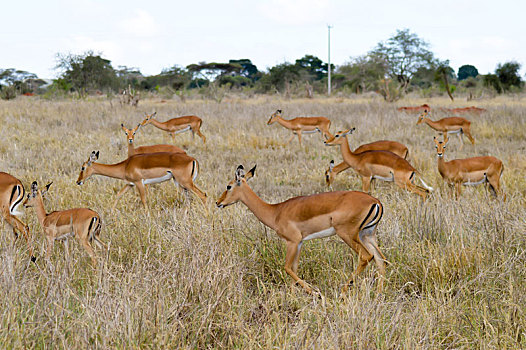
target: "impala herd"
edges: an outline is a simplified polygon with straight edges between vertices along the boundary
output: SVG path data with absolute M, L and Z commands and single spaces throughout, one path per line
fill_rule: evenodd
M 424 201 L 433 188 L 425 183 L 420 173 L 407 161 L 408 147 L 396 141 L 382 140 L 362 145 L 352 151 L 349 145 L 348 135 L 352 134 L 355 128 L 337 132 L 333 135 L 329 130 L 332 121 L 324 117 L 305 117 L 290 119 L 284 119 L 278 109 L 270 118 L 267 124 L 278 123 L 292 132 L 288 144 L 296 134 L 301 145 L 301 134 L 321 132 L 326 146 L 340 146 L 343 162 L 335 166 L 333 159 L 325 173 L 326 184 L 330 187 L 336 175 L 351 167 L 362 177 L 362 191 L 338 191 L 295 197 L 276 204 L 265 203 L 250 187 L 247 182 L 255 175 L 256 166 L 247 172 L 241 164 L 236 170 L 234 176 L 216 203 L 219 209 L 240 201 L 265 225 L 274 230 L 286 243 L 285 272 L 308 293 L 312 293 L 312 288 L 296 274 L 303 241 L 337 235 L 357 254 L 360 262 L 343 289 L 344 293 L 373 258 L 379 270 L 378 289 L 380 293 L 385 277 L 385 257 L 377 244 L 376 229 L 384 210 L 380 201 L 368 194 L 371 182 L 376 179 L 395 183 L 398 187 L 421 196 Z M 149 124 L 168 132 L 175 141 L 175 134 L 187 131 L 198 134 L 205 144 L 207 138 L 199 131 L 203 121 L 196 115 L 174 118 L 164 122 L 157 121 L 153 112 L 132 130 L 120 124 L 127 138 L 128 158 L 116 164 L 103 164 L 98 162 L 99 152 L 94 150 L 82 165 L 77 184 L 81 185 L 93 175 L 101 175 L 124 180 L 127 184 L 117 193 L 112 209 L 116 206 L 120 197 L 132 187 L 136 187 L 143 205 L 148 210 L 146 185 L 172 180 L 186 191 L 191 191 L 205 203 L 207 195 L 194 184 L 199 170 L 199 162 L 175 145 L 156 145 L 135 147 L 134 140 L 137 130 Z M 47 241 L 46 258 L 50 257 L 55 239 L 67 242 L 69 237 L 76 237 L 89 255 L 94 266 L 98 264 L 92 245 L 107 247 L 99 238 L 102 226 L 101 217 L 94 211 L 85 207 L 46 213 L 42 197 L 49 189 L 51 183 L 41 190 L 36 181 L 32 183 L 30 192 L 24 202 L 25 191 L 21 182 L 10 174 L 0 172 L 0 205 L 3 219 L 14 229 L 15 241 L 21 233 L 27 241 L 32 262 L 36 260 L 31 247 L 29 227 L 16 217 L 21 215 L 20 206 L 34 207 Z M 460 196 L 462 185 L 487 184 L 494 196 L 503 196 L 500 181 L 503 170 L 503 163 L 495 157 L 487 156 L 445 161 L 444 156 L 449 134 L 457 134 L 461 141 L 464 134 L 475 144 L 470 128 L 471 123 L 464 118 L 454 117 L 433 121 L 429 118 L 430 106 L 423 105 L 416 107 L 400 107 L 400 111 L 422 111 L 416 124 L 426 123 L 435 130 L 443 134 L 443 142 L 434 137 L 437 154 L 438 171 L 447 183 L 454 186 L 456 197 Z M 468 106 L 478 112 L 483 109 Z

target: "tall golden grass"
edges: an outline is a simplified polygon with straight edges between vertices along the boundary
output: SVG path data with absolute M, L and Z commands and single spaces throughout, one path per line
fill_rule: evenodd
M 55 181 L 44 203 L 48 211 L 87 206 L 101 214 L 103 222 L 101 238 L 111 246 L 107 252 L 98 250 L 99 268 L 93 269 L 83 249 L 74 241 L 67 261 L 62 244 L 57 244 L 50 262 L 43 258 L 44 238 L 33 210 L 27 209 L 23 220 L 29 224 L 38 257 L 36 264 L 31 263 L 23 239 L 14 244 L 11 230 L 4 222 L 0 243 L 0 343 L 3 348 L 346 348 L 366 349 L 421 348 L 524 348 L 526 344 L 526 173 L 526 99 L 506 97 L 478 102 L 488 113 L 469 117 L 477 144 L 458 151 L 458 139 L 452 138 L 445 159 L 491 154 L 503 160 L 505 169 L 502 179 L 507 201 L 494 200 L 483 187 L 465 188 L 459 201 L 450 198 L 437 169 L 432 129 L 424 125 L 415 126 L 417 116 L 398 113 L 395 106 L 373 98 L 296 100 L 264 98 L 246 100 L 231 98 L 219 103 L 197 100 L 161 103 L 155 99 L 142 101 L 138 109 L 116 105 L 104 100 L 48 101 L 28 97 L 0 103 L 0 169 L 21 179 L 28 191 L 31 181 Z M 269 115 L 280 107 L 284 116 L 326 116 L 332 120 L 332 131 L 356 126 L 356 133 L 350 136 L 351 148 L 379 139 L 397 140 L 409 146 L 409 160 L 436 190 L 424 204 L 418 197 L 386 183 L 377 183 L 371 194 L 383 202 L 385 213 L 378 230 L 380 244 L 390 263 L 383 295 L 375 294 L 376 270 L 372 263 L 344 299 L 339 292 L 357 263 L 357 256 L 337 237 L 309 242 L 303 249 L 298 274 L 318 290 L 323 298 L 312 297 L 291 284 L 284 270 L 284 246 L 275 233 L 262 225 L 241 203 L 221 210 L 212 205 L 240 164 L 259 167 L 250 185 L 265 201 L 276 202 L 295 196 L 326 191 L 323 175 L 331 159 L 341 161 L 338 147 L 323 147 L 321 135 L 305 135 L 301 149 L 295 139 L 286 147 L 289 132 L 278 125 L 266 126 Z M 136 192 L 129 191 L 111 213 L 110 206 L 123 182 L 96 175 L 80 187 L 75 184 L 81 165 L 93 150 L 99 150 L 101 163 L 113 163 L 126 158 L 127 147 L 120 123 L 130 127 L 142 120 L 144 112 L 156 111 L 161 121 L 177 115 L 194 114 L 203 118 L 202 132 L 208 137 L 206 145 L 188 133 L 177 135 L 177 143 L 200 161 L 200 174 L 195 183 L 210 196 L 206 209 L 196 198 L 175 189 L 172 182 L 149 186 L 150 217 L 144 210 Z M 172 142 L 168 134 L 148 125 L 136 134 L 137 145 Z M 334 190 L 360 190 L 361 181 L 351 168 L 336 178 Z M 406 105 L 460 106 L 437 98 L 429 100 L 403 100 Z

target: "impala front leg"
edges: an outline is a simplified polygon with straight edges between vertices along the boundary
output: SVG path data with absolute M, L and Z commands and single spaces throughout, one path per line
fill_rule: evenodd
M 366 193 L 369 193 L 370 189 L 370 186 L 372 178 L 369 176 L 363 176 L 362 179 L 362 191 Z
M 299 252 L 298 247 L 300 243 L 290 241 L 286 243 L 286 247 L 287 251 L 286 252 L 285 271 L 293 278 L 295 282 L 304 288 L 307 293 L 312 294 L 312 289 L 306 282 L 299 278 L 293 269 L 294 262 Z
M 122 195 L 130 189 L 133 185 L 129 184 L 127 184 L 117 193 L 116 198 L 111 208 L 112 212 L 114 210 L 116 206 L 118 201 L 122 196 Z
M 298 138 L 300 146 L 300 147 L 302 146 L 302 142 L 301 131 L 300 129 L 297 133 Z
M 287 145 L 291 142 L 294 137 L 294 131 L 291 136 L 288 140 L 285 145 Z

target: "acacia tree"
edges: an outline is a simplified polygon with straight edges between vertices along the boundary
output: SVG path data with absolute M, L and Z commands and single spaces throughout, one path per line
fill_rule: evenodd
M 90 90 L 110 88 L 111 89 L 116 89 L 118 85 L 118 81 L 116 73 L 111 65 L 111 61 L 103 58 L 99 55 L 95 55 L 92 50 L 80 55 L 69 54 L 65 55 L 61 54 L 57 54 L 57 64 L 55 69 L 61 71 L 60 78 L 70 86 L 75 91 L 82 97 Z
M 509 90 L 513 87 L 521 88 L 522 84 L 522 80 L 519 74 L 519 72 L 521 65 L 520 63 L 513 61 L 502 64 L 499 63 L 495 72 L 501 85 L 504 90 Z
M 369 54 L 385 61 L 386 65 L 386 77 L 398 83 L 398 88 L 399 92 L 406 93 L 412 78 L 419 68 L 432 65 L 433 61 L 433 53 L 428 50 L 429 44 L 407 29 L 402 30 L 397 30 L 397 33 L 385 42 L 380 42 Z
M 477 68 L 472 65 L 464 65 L 460 67 L 459 67 L 457 76 L 459 80 L 463 80 L 468 78 L 471 77 L 476 78 L 479 74 Z

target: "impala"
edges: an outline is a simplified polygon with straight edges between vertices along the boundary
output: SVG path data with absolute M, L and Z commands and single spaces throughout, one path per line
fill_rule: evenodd
M 134 147 L 134 139 L 135 135 L 138 130 L 146 121 L 146 120 L 134 127 L 133 129 L 127 129 L 122 123 L 121 126 L 122 129 L 125 133 L 127 138 L 128 150 L 128 157 L 129 157 L 135 154 L 153 153 L 162 152 L 183 153 L 187 153 L 182 149 L 173 145 L 162 144 L 146 146 Z
M 324 117 L 300 117 L 289 120 L 283 119 L 281 116 L 282 110 L 278 110 L 274 113 L 273 113 L 267 123 L 267 125 L 271 125 L 275 122 L 277 122 L 284 127 L 291 130 L 293 134 L 287 142 L 288 145 L 293 138 L 297 134 L 300 146 L 302 142 L 301 134 L 306 134 L 319 132 L 322 133 L 325 138 L 326 139 L 332 136 L 329 130 L 331 124 L 330 120 Z
M 285 271 L 300 285 L 310 294 L 313 290 L 307 283 L 298 277 L 297 272 L 302 244 L 309 240 L 337 235 L 358 254 L 359 263 L 351 278 L 342 291 L 347 291 L 348 285 L 354 282 L 356 276 L 362 272 L 369 262 L 374 258 L 381 277 L 378 284 L 378 291 L 381 292 L 385 273 L 385 257 L 378 247 L 376 236 L 376 227 L 383 214 L 383 207 L 379 200 L 363 192 L 344 191 L 340 192 L 331 192 L 291 198 L 281 203 L 271 204 L 265 202 L 247 185 L 247 181 L 254 176 L 256 166 L 245 175 L 243 166 L 239 165 L 235 173 L 235 178 L 227 184 L 226 190 L 216 202 L 217 207 L 222 208 L 240 201 L 247 206 L 262 223 L 275 231 L 286 243 Z
M 28 226 L 16 217 L 24 214 L 19 210 L 25 195 L 25 190 L 20 180 L 9 174 L 4 172 L 0 172 L 0 208 L 3 219 L 12 227 L 15 238 L 15 242 L 18 238 L 19 232 L 23 235 L 27 242 L 31 259 L 33 262 L 37 259 L 34 256 L 30 241 L 30 234 Z
M 418 177 L 424 188 L 413 183 L 417 176 L 417 172 L 408 161 L 391 152 L 383 151 L 368 151 L 360 153 L 351 152 L 347 139 L 347 135 L 352 133 L 355 128 L 344 131 L 340 131 L 331 138 L 325 141 L 326 146 L 340 145 L 340 147 L 344 161 L 357 171 L 362 178 L 362 189 L 365 193 L 369 191 L 371 180 L 376 179 L 387 181 L 393 181 L 400 187 L 421 196 L 425 199 L 429 191 L 434 189 L 426 184 L 421 177 Z
M 461 185 L 477 185 L 488 182 L 490 191 L 496 196 L 501 193 L 500 179 L 504 169 L 502 161 L 495 157 L 491 156 L 484 156 L 462 159 L 457 159 L 445 162 L 444 157 L 445 150 L 448 140 L 447 134 L 444 134 L 444 141 L 439 141 L 434 137 L 435 146 L 437 151 L 437 157 L 438 169 L 444 180 L 450 184 L 455 186 L 457 198 L 461 193 Z
M 128 183 L 124 188 L 120 190 L 114 203 L 112 209 L 116 206 L 118 199 L 130 188 L 134 186 L 137 188 L 144 207 L 148 209 L 146 199 L 145 184 L 159 183 L 173 179 L 174 183 L 196 194 L 204 203 L 207 195 L 199 189 L 193 182 L 197 176 L 199 166 L 196 159 L 185 154 L 167 153 L 158 153 L 140 154 L 134 155 L 121 162 L 114 164 L 102 164 L 94 162 L 99 158 L 99 152 L 93 151 L 87 161 L 83 163 L 77 182 L 78 185 L 82 185 L 87 179 L 93 175 L 101 175 L 124 180 Z
M 466 114 L 464 113 L 471 114 L 475 114 L 479 115 L 487 110 L 483 108 L 479 108 L 474 106 L 469 106 L 471 107 L 454 108 L 452 109 L 448 109 L 446 110 L 450 113 L 459 114 Z
M 153 118 L 157 115 L 155 111 L 154 113 L 150 115 L 146 114 L 146 119 L 143 125 L 151 124 L 160 129 L 169 132 L 175 143 L 175 134 L 176 134 L 188 131 L 192 131 L 192 136 L 193 138 L 196 132 L 202 139 L 204 144 L 206 141 L 206 137 L 201 133 L 200 128 L 202 124 L 202 119 L 196 116 L 184 116 L 170 119 L 162 123 Z
M 393 153 L 407 160 L 408 152 L 408 148 L 404 145 L 398 142 L 392 141 L 382 140 L 362 145 L 356 149 L 355 149 L 354 153 L 361 153 L 367 151 L 388 151 Z M 331 160 L 329 168 L 325 173 L 325 179 L 328 186 L 331 186 L 332 182 L 333 182 L 336 175 L 350 167 L 351 166 L 344 161 L 339 164 L 335 166 L 334 164 L 334 160 Z
M 418 118 L 417 125 L 424 122 L 432 128 L 442 133 L 446 134 L 457 134 L 460 140 L 461 144 L 460 150 L 463 148 L 463 133 L 468 137 L 472 144 L 475 144 L 475 141 L 471 134 L 470 130 L 471 122 L 464 118 L 458 117 L 449 117 L 434 121 L 428 118 L 429 111 L 425 110 Z
M 45 235 L 47 241 L 46 258 L 49 259 L 56 240 L 65 240 L 67 250 L 67 242 L 70 237 L 75 237 L 84 248 L 90 257 L 93 265 L 97 265 L 95 254 L 92 247 L 92 243 L 95 242 L 99 248 L 107 247 L 99 238 L 102 226 L 100 217 L 98 213 L 88 208 L 77 208 L 60 211 L 54 211 L 48 214 L 45 210 L 42 196 L 49 190 L 51 182 L 42 191 L 38 189 L 38 185 L 35 180 L 31 186 L 31 191 L 24 202 L 25 208 L 34 207 L 36 211 L 37 217 Z
M 397 108 L 398 111 L 403 112 L 419 112 L 423 110 L 427 110 L 430 111 L 431 109 L 431 107 L 427 104 L 422 104 L 424 105 L 414 107 L 412 106 L 407 107 L 405 106 Z

